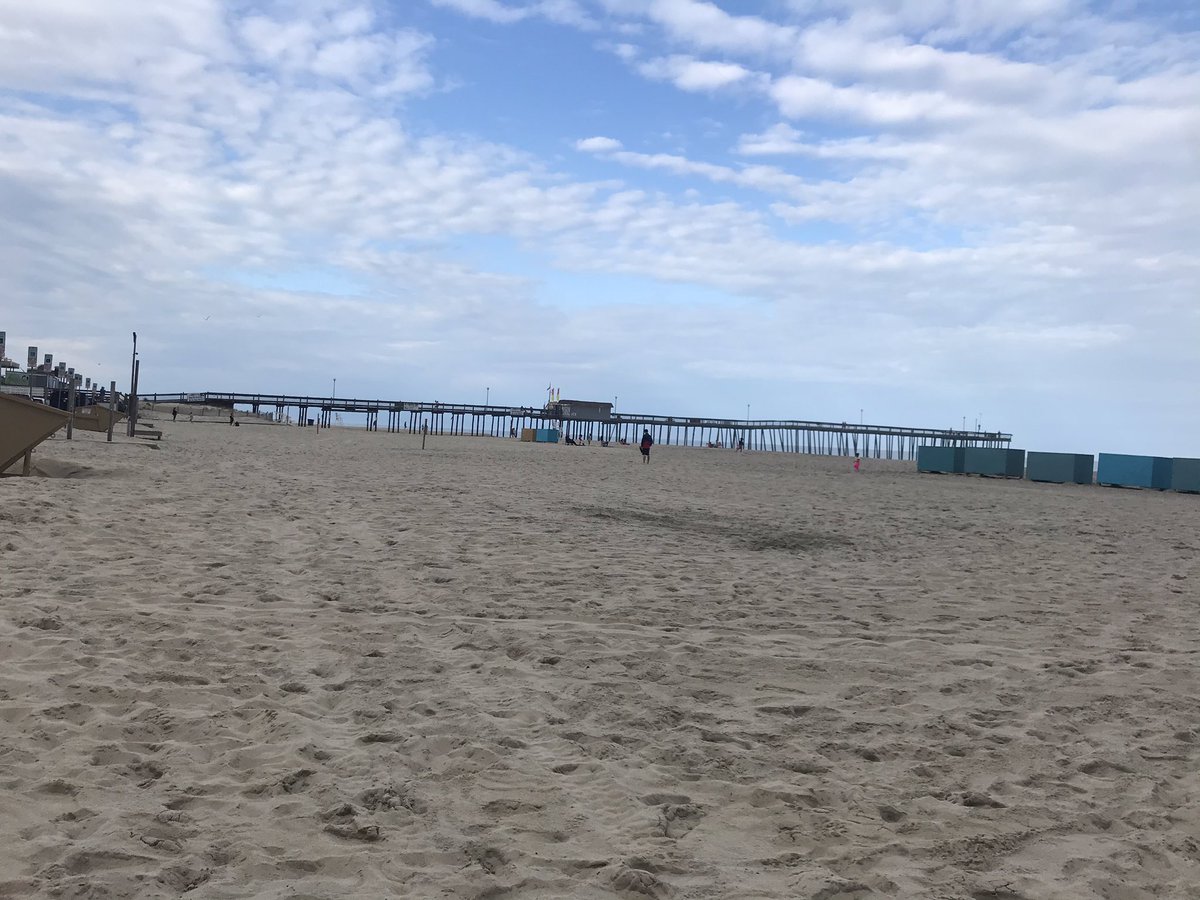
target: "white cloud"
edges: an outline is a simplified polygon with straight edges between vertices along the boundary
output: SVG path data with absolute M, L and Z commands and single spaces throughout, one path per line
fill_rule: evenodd
M 809 145 L 804 141 L 802 132 L 785 123 L 779 123 L 759 134 L 744 134 L 739 139 L 737 153 L 745 155 L 787 155 L 803 152 Z
M 628 43 L 618 43 L 612 47 L 612 50 L 618 57 L 627 62 L 631 61 L 637 57 L 639 52 L 637 47 Z
M 521 21 L 530 15 L 528 8 L 509 6 L 496 0 L 430 0 L 435 5 L 451 9 L 468 15 L 498 23 L 506 24 Z
M 796 28 L 776 24 L 757 16 L 736 16 L 728 13 L 714 3 L 703 0 L 649 0 L 644 9 L 645 16 L 661 27 L 674 39 L 696 47 L 705 49 L 748 52 L 756 54 L 786 50 L 794 44 L 797 34 Z
M 500 24 L 512 24 L 536 17 L 540 17 L 556 23 L 590 29 L 595 27 L 595 22 L 587 13 L 582 5 L 574 0 L 540 0 L 522 5 L 514 5 L 503 3 L 498 0 L 430 0 L 434 5 L 454 10 L 466 15 Z
M 821 0 L 815 7 L 811 0 L 785 0 L 800 17 L 844 17 L 865 33 L 890 35 L 898 33 L 916 34 L 948 41 L 960 41 L 965 38 L 994 40 L 1021 30 L 1036 32 L 1055 28 L 1064 22 L 1086 17 L 1087 8 L 1083 0 L 921 0 L 914 2 L 899 0 Z
M 681 90 L 690 91 L 711 91 L 726 87 L 750 78 L 753 73 L 739 64 L 726 62 L 700 60 L 687 56 L 674 55 L 669 57 L 652 59 L 640 64 L 637 69 L 645 76 L 656 80 L 669 81 Z
M 983 109 L 954 99 L 941 92 L 880 90 L 856 86 L 843 87 L 820 79 L 787 74 L 773 82 L 768 91 L 782 114 L 789 117 L 832 120 L 847 119 L 878 125 L 894 125 L 959 120 L 982 115 Z
M 620 150 L 622 146 L 621 142 L 613 138 L 601 136 L 597 136 L 579 140 L 575 144 L 576 149 L 583 152 L 602 153 Z

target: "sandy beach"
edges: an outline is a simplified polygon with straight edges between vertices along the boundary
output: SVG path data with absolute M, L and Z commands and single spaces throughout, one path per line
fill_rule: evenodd
M 45 444 L 34 461 L 49 477 L 0 479 L 0 898 L 523 898 L 951 898 L 967 900 L 1196 898 L 1200 883 L 1200 496 L 919 475 L 911 463 L 867 461 L 857 476 L 846 459 L 658 447 L 645 467 L 634 448 L 543 446 L 496 439 L 417 436 L 164 419 L 160 444 L 86 434 Z

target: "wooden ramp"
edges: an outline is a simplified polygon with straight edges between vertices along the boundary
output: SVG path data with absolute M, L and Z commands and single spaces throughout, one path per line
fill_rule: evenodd
M 108 432 L 110 417 L 115 427 L 126 417 L 124 413 L 117 412 L 114 417 L 110 414 L 109 407 L 102 405 L 92 405 L 75 409 L 74 427 L 83 430 L 104 433 Z
M 66 425 L 69 417 L 66 412 L 17 396 L 0 394 L 0 474 L 4 472 L 21 459 L 36 446 Z

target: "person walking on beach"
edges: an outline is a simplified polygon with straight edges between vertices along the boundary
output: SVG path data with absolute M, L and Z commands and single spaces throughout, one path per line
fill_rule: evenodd
M 177 419 L 178 413 L 178 408 L 173 406 L 172 413 L 172 420 L 174 423 Z
M 744 437 L 739 437 L 737 445 L 737 452 L 743 452 L 744 450 L 745 442 Z
M 860 471 L 861 456 L 856 454 L 853 465 L 853 469 L 856 474 Z
M 650 450 L 654 442 L 652 437 L 648 429 L 644 429 L 640 444 L 640 451 L 643 457 L 643 462 L 649 464 Z

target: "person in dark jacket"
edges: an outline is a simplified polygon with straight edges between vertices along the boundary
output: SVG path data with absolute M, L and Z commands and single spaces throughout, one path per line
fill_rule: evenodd
M 652 437 L 648 429 L 645 428 L 639 445 L 640 451 L 643 457 L 643 462 L 649 464 L 650 450 L 654 442 Z

